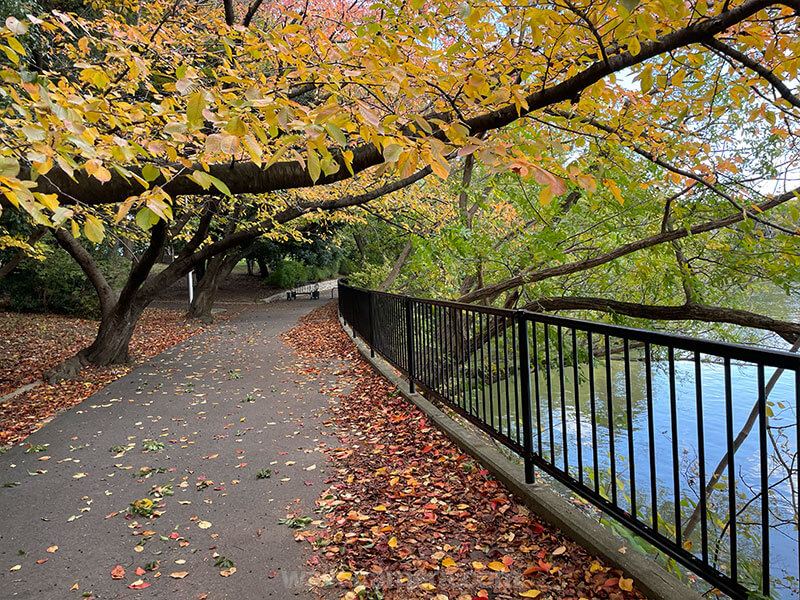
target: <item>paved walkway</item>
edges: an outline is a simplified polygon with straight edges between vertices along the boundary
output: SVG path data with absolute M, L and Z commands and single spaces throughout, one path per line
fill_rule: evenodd
M 280 337 L 302 315 L 325 302 L 314 301 L 285 302 L 251 308 L 168 350 L 57 418 L 25 441 L 44 450 L 26 453 L 17 446 L 0 457 L 0 585 L 2 598 L 57 599 L 81 598 L 90 591 L 97 598 L 240 598 L 245 600 L 305 596 L 305 547 L 293 540 L 293 530 L 278 521 L 290 515 L 315 518 L 313 507 L 326 479 L 327 459 L 319 450 L 328 440 L 323 412 L 329 401 L 314 385 L 304 388 L 292 366 L 292 354 Z M 159 518 L 125 517 L 129 503 L 145 498 L 152 499 Z M 117 564 L 126 570 L 123 579 L 112 579 L 112 571 Z M 269 478 L 256 478 L 261 469 L 272 469 Z M 137 576 L 137 567 L 148 571 Z

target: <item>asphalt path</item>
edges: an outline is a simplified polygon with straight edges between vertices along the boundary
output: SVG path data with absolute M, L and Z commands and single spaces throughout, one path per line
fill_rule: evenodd
M 288 517 L 315 518 L 314 503 L 325 486 L 327 457 L 320 450 L 337 439 L 324 421 L 329 398 L 319 392 L 320 382 L 297 371 L 297 359 L 279 335 L 295 325 L 299 317 L 325 302 L 303 300 L 250 307 L 150 360 L 54 420 L 25 440 L 32 446 L 16 446 L 0 457 L 0 599 L 132 598 L 243 599 L 306 597 L 308 546 L 294 541 L 294 529 L 279 521 Z M 127 515 L 132 502 L 159 516 Z M 270 476 L 259 478 L 257 472 L 268 469 Z

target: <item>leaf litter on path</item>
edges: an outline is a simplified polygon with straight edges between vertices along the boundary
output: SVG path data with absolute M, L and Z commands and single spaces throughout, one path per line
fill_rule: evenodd
M 364 361 L 340 325 L 332 302 L 301 319 L 300 324 L 283 336 L 297 354 L 296 374 L 306 377 L 306 385 L 319 387 L 324 379 L 332 380 L 320 390 L 331 397 L 330 419 L 324 422 L 338 433 L 339 447 L 325 449 L 335 469 L 317 503 L 321 527 L 297 531 L 295 538 L 308 543 L 312 553 L 308 563 L 315 571 L 308 583 L 320 590 L 339 587 L 345 600 L 381 595 L 385 599 L 429 598 L 463 600 L 476 598 L 623 599 L 644 598 L 621 572 L 604 564 L 530 511 L 480 465 L 464 453 Z

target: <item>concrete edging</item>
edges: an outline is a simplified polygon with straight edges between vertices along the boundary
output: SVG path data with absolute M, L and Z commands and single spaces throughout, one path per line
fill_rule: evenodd
M 353 339 L 354 344 L 376 372 L 391 382 L 405 398 L 414 404 L 442 431 L 463 450 L 477 460 L 511 491 L 539 516 L 561 530 L 569 538 L 609 564 L 621 570 L 635 581 L 637 588 L 651 600 L 703 600 L 703 596 L 692 590 L 656 563 L 632 548 L 624 554 L 620 552 L 624 542 L 606 527 L 595 521 L 550 488 L 539 484 L 524 484 L 524 467 L 513 463 L 477 435 L 460 425 L 419 393 L 411 393 L 407 382 L 396 373 L 388 363 L 379 357 L 371 357 L 368 345 L 359 339 Z

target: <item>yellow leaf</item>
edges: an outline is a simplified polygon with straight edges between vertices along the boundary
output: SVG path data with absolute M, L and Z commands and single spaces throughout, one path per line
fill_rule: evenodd
M 621 577 L 618 584 L 620 588 L 625 591 L 633 591 L 633 579 L 628 579 Z
M 474 561 L 473 560 L 472 565 L 475 570 L 481 570 L 485 568 L 485 566 L 482 562 L 478 561 Z
M 398 544 L 397 538 L 393 536 L 388 542 L 388 546 L 391 548 L 396 548 Z
M 493 561 L 488 564 L 489 568 L 494 571 L 506 572 L 510 571 L 509 570 L 508 566 L 501 562 L 497 561 Z
M 180 571 L 182 572 L 174 572 L 170 574 L 170 577 L 173 578 L 177 579 L 181 579 L 185 578 L 188 574 L 188 572 L 184 571 Z
M 603 179 L 604 183 L 609 190 L 615 198 L 620 204 L 625 204 L 620 190 L 613 180 L 609 179 Z
M 101 221 L 96 217 L 92 215 L 87 215 L 85 224 L 84 225 L 84 233 L 89 240 L 95 243 L 100 243 L 104 237 L 104 227 Z
M 352 579 L 352 573 L 343 571 L 338 573 L 337 572 L 336 579 L 341 582 Z
M 373 507 L 373 510 L 380 512 L 383 512 L 387 510 L 387 507 L 384 505 L 380 505 Z
M 421 583 L 419 587 L 424 590 L 427 591 L 432 591 L 436 589 L 437 588 L 433 585 L 429 583 Z
M 526 591 L 519 594 L 521 597 L 530 598 L 535 598 L 539 596 L 541 592 L 535 589 L 531 589 Z
M 447 567 L 455 566 L 456 565 L 455 561 L 451 558 L 447 557 L 442 560 L 442 566 Z

